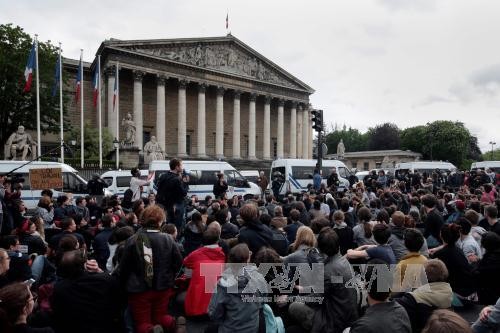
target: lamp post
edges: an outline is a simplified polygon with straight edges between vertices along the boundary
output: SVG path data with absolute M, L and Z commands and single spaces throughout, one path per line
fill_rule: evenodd
M 491 141 L 488 143 L 492 146 L 491 151 L 491 160 L 493 160 L 494 146 L 495 144 L 496 146 L 496 142 L 492 141 Z
M 119 167 L 119 146 L 120 142 L 118 141 L 116 137 L 115 137 L 113 141 L 113 146 L 115 150 L 116 170 L 117 169 L 118 171 Z

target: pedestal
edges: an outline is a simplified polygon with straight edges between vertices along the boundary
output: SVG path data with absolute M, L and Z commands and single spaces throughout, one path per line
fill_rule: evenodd
M 122 169 L 131 169 L 135 167 L 139 167 L 140 163 L 140 149 L 137 147 L 125 147 L 121 146 L 119 150 L 119 161 Z M 112 159 L 116 161 L 116 150 Z

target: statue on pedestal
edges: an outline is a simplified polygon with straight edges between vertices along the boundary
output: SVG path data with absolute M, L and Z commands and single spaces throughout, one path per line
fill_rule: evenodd
M 157 141 L 155 136 L 151 136 L 151 140 L 147 142 L 144 147 L 144 162 L 148 164 L 152 161 L 155 160 L 163 160 L 164 158 L 164 154 L 159 143 Z
M 340 142 L 338 143 L 337 150 L 337 156 L 340 157 L 344 157 L 345 151 L 345 147 L 343 141 L 343 139 L 340 139 Z
M 122 142 L 122 145 L 126 147 L 130 147 L 134 145 L 135 141 L 136 127 L 134 122 L 130 113 L 127 113 L 126 118 L 122 119 L 122 123 L 121 124 L 125 133 L 125 137 Z
M 28 155 L 30 159 L 36 158 L 37 149 L 36 142 L 32 140 L 31 135 L 30 135 L 23 130 L 25 130 L 24 126 L 20 125 L 15 133 L 12 133 L 5 145 L 4 150 L 5 159 L 20 160 L 27 160 Z

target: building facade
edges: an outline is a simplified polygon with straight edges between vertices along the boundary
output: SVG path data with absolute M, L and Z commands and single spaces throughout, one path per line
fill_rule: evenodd
M 422 154 L 406 150 L 381 150 L 377 151 L 369 151 L 349 152 L 345 152 L 341 158 L 346 165 L 347 166 L 352 169 L 356 169 L 360 171 L 368 171 L 373 169 L 384 168 L 390 169 L 395 167 L 399 163 L 417 161 L 422 158 Z M 338 155 L 327 155 L 327 158 L 338 158 Z
M 156 40 L 105 40 L 96 53 L 101 56 L 102 84 L 102 126 L 107 128 L 118 141 L 125 136 L 121 121 L 130 113 L 136 126 L 134 142 L 140 150 L 151 137 L 155 136 L 168 157 L 223 159 L 253 159 L 270 160 L 276 158 L 312 158 L 312 133 L 309 97 L 314 90 L 230 34 L 224 37 Z M 84 65 L 85 121 L 92 126 L 98 126 L 98 114 L 92 102 L 92 73 L 97 65 L 96 61 Z M 68 109 L 68 116 L 73 126 L 80 126 L 80 107 L 72 103 Z M 65 72 L 76 73 L 78 61 L 65 58 Z M 118 101 L 113 102 L 118 67 Z

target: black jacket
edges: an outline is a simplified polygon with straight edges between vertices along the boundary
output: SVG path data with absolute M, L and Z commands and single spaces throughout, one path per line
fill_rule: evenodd
M 228 186 L 226 181 L 223 181 L 223 183 L 221 186 L 220 181 L 217 181 L 213 186 L 213 192 L 215 196 L 215 197 L 219 198 L 223 196 L 226 191 L 228 190 Z
M 25 245 L 28 247 L 28 254 L 32 254 L 35 253 L 39 255 L 43 255 L 46 254 L 47 248 L 47 246 L 41 237 L 35 235 L 29 234 L 24 234 L 19 237 L 19 240 L 20 244 Z
M 343 332 L 344 329 L 351 326 L 358 317 L 357 304 L 358 303 L 356 290 L 352 287 L 346 287 L 352 280 L 354 276 L 347 259 L 338 254 L 327 258 L 324 263 L 324 296 L 322 304 L 311 304 L 315 309 L 315 313 L 311 332 L 332 333 Z
M 160 176 L 158 183 L 157 197 L 156 198 L 157 202 L 163 205 L 167 208 L 171 208 L 174 204 L 182 202 L 185 198 L 188 191 L 188 187 L 187 183 L 183 182 L 181 178 L 175 173 L 168 171 Z
M 485 253 L 476 270 L 478 284 L 478 295 L 480 304 L 488 305 L 495 304 L 500 297 L 500 286 L 498 282 L 498 278 L 500 275 L 500 250 L 490 251 Z
M 454 246 L 448 245 L 435 253 L 434 257 L 443 261 L 448 269 L 449 275 L 449 282 L 454 292 L 462 296 L 468 296 L 476 290 L 476 283 L 472 268 L 469 264 L 462 251 L 462 250 Z
M 57 333 L 75 332 L 76 333 L 97 333 L 118 332 L 120 319 L 122 314 L 122 304 L 126 301 L 120 298 L 124 295 L 120 291 L 119 286 L 115 278 L 106 273 L 85 273 L 74 279 L 60 279 L 55 283 L 51 302 L 54 318 L 54 328 Z
M 141 229 L 133 236 L 129 238 L 126 242 L 122 258 L 117 273 L 129 293 L 136 293 L 151 290 L 166 290 L 173 287 L 175 277 L 182 265 L 182 257 L 171 236 L 154 230 Z M 149 288 L 145 278 L 145 267 L 143 259 L 140 256 L 137 248 L 138 234 L 144 235 L 148 238 L 152 248 L 153 266 L 153 271 L 152 288 Z
M 431 235 L 437 240 L 441 243 L 440 237 L 440 233 L 442 225 L 443 227 L 444 222 L 442 216 L 438 213 L 436 208 L 432 210 L 427 214 L 427 217 L 424 223 L 425 223 L 424 237 L 426 238 L 430 236 Z
M 272 230 L 271 232 L 270 228 L 263 224 L 259 221 L 253 221 L 253 222 L 245 224 L 240 230 L 238 238 L 238 242 L 247 244 L 251 252 L 255 255 L 258 251 L 258 250 L 264 246 L 270 247 L 272 243 L 273 237 Z
M 407 313 L 403 307 L 394 301 L 375 304 L 368 307 L 364 315 L 354 323 L 351 327 L 350 333 L 391 333 L 395 332 L 402 333 L 411 333 L 411 328 L 410 321 Z

